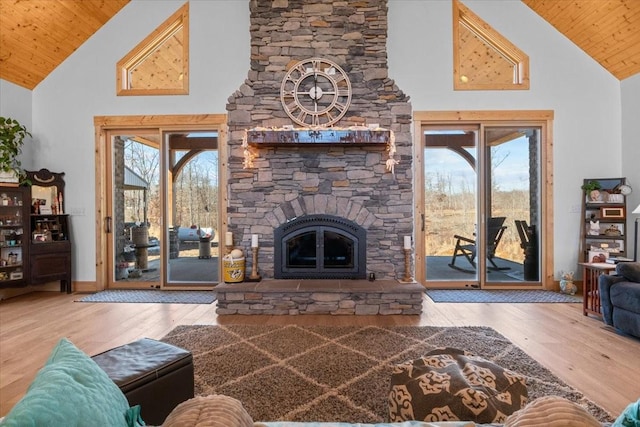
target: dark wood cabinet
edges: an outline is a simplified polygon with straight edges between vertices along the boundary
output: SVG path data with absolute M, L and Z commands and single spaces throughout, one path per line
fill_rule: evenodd
M 69 240 L 44 243 L 35 243 L 31 245 L 29 258 L 31 283 L 35 284 L 44 283 L 60 280 L 60 290 L 69 293 L 71 292 L 71 244 Z
M 13 287 L 26 286 L 28 282 L 28 276 L 26 268 L 28 264 L 29 254 L 29 191 L 28 187 L 6 186 L 0 186 L 0 287 Z
M 71 293 L 71 271 L 72 267 L 69 216 L 64 213 L 64 173 L 53 173 L 46 169 L 38 171 L 27 171 L 27 175 L 31 182 L 29 226 L 30 235 L 29 242 L 29 283 L 34 284 L 41 284 L 59 280 L 61 292 Z

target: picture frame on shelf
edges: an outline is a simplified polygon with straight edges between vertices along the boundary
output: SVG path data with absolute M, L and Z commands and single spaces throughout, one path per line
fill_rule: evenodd
M 607 219 L 618 219 L 625 218 L 625 209 L 623 205 L 619 207 L 602 207 L 600 210 L 600 218 Z
M 588 255 L 587 262 L 592 263 L 602 263 L 606 262 L 609 257 L 609 253 L 608 252 L 599 250 L 600 251 L 593 251 L 593 250 L 588 252 Z

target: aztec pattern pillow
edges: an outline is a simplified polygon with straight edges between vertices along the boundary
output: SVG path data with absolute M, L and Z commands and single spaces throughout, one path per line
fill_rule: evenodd
M 525 376 L 503 368 L 489 361 L 458 349 L 445 348 L 435 350 L 416 360 L 397 365 L 392 374 L 389 396 L 389 420 L 393 422 L 408 420 L 419 420 L 428 422 L 465 420 L 480 423 L 502 423 L 509 415 L 525 406 L 528 397 Z

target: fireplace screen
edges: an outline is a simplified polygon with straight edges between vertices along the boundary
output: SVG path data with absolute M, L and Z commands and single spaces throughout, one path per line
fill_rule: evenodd
M 289 222 L 275 230 L 275 278 L 314 278 L 319 279 L 342 278 L 366 278 L 366 233 L 364 229 L 346 219 L 324 215 L 320 216 L 312 215 Z

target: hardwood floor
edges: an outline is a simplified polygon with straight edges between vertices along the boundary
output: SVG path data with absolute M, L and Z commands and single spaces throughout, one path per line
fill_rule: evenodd
M 143 337 L 160 339 L 176 326 L 186 324 L 270 324 L 383 325 L 484 326 L 493 327 L 566 382 L 581 391 L 589 398 L 616 416 L 631 402 L 640 398 L 640 340 L 619 335 L 595 318 L 582 316 L 581 304 L 463 304 L 435 303 L 425 297 L 423 314 L 419 316 L 216 316 L 215 305 L 161 304 L 75 303 L 79 296 L 48 292 L 38 292 L 0 301 L 0 416 L 4 416 L 22 396 L 59 338 L 66 337 L 88 354 L 92 355 Z

